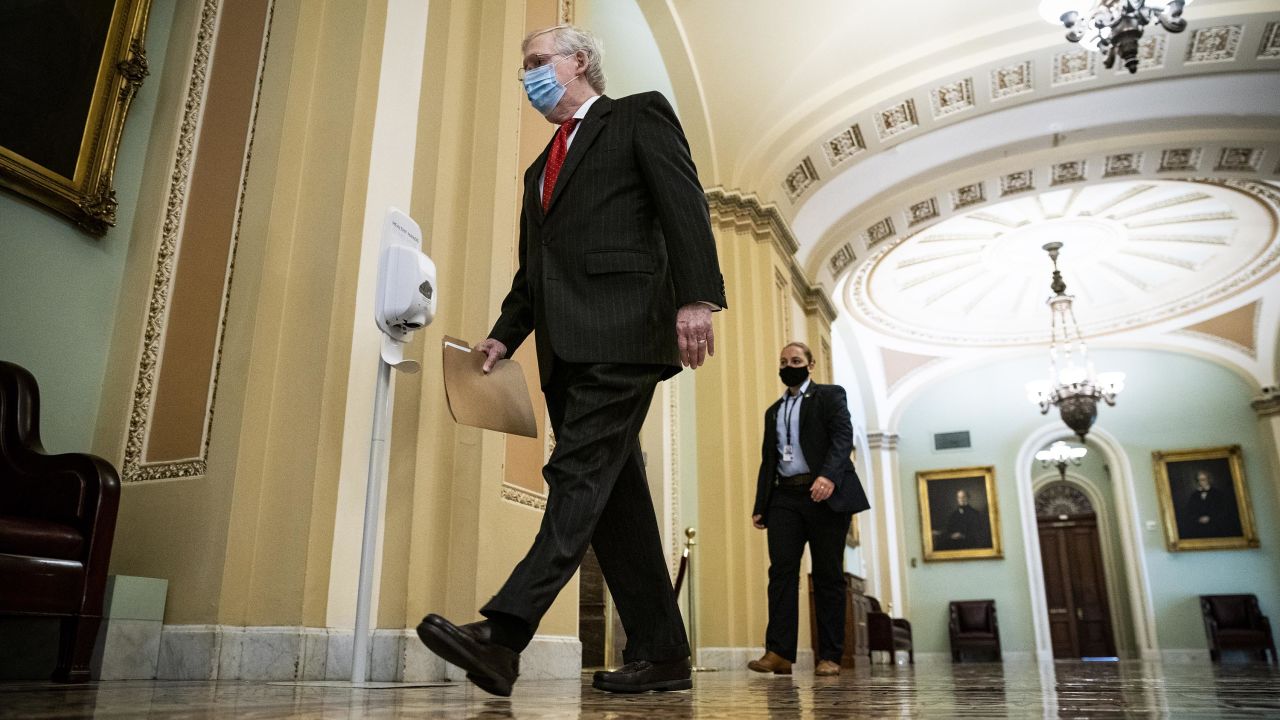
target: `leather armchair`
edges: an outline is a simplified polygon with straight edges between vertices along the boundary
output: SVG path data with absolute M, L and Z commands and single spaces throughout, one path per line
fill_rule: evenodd
M 1269 652 L 1271 661 L 1279 661 L 1268 617 L 1262 614 L 1256 596 L 1252 594 L 1236 594 L 1232 595 L 1200 595 L 1201 610 L 1212 661 L 1220 663 L 1222 650 L 1239 650 L 1249 652 L 1267 662 Z
M 950 620 L 949 624 L 952 655 L 953 662 L 962 662 L 966 654 L 971 653 L 981 654 L 994 661 L 1000 661 L 1002 656 L 996 612 L 995 601 L 990 599 L 980 600 L 954 601 L 949 603 Z
M 119 479 L 116 470 L 102 458 L 80 453 L 52 455 L 45 453 L 39 435 L 39 397 L 37 384 L 32 374 L 16 364 L 0 361 L 0 615 L 51 616 L 62 618 L 57 665 L 53 680 L 79 683 L 89 679 L 89 666 L 100 626 L 107 573 L 119 501 Z
M 876 597 L 866 596 L 872 607 L 867 614 L 869 656 L 876 651 L 886 651 L 893 655 L 900 650 L 908 652 L 909 662 L 914 665 L 914 656 L 911 624 L 904 618 L 892 618 L 882 610 Z

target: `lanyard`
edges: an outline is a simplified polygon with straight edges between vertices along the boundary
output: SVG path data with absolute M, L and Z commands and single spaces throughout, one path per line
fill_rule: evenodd
M 784 426 L 786 430 L 786 447 L 792 447 L 791 436 L 791 417 L 804 395 L 798 393 L 794 397 L 788 392 L 783 402 L 784 418 Z

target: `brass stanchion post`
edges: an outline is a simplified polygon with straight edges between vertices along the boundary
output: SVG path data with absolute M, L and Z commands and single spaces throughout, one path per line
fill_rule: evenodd
M 687 599 L 688 635 L 691 657 L 692 672 L 713 672 L 718 669 L 698 666 L 696 611 L 696 576 L 692 551 L 696 543 L 696 528 L 688 527 L 685 532 L 687 538 L 684 555 L 687 560 L 687 567 L 686 572 L 688 591 Z

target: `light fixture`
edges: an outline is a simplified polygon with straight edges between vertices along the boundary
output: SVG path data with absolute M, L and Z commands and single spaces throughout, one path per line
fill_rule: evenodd
M 1046 468 L 1054 464 L 1058 469 L 1062 480 L 1066 479 L 1065 473 L 1068 465 L 1079 466 L 1087 453 L 1087 448 L 1070 446 L 1065 442 L 1060 440 L 1051 444 L 1049 448 L 1036 452 L 1035 459 L 1040 461 L 1042 466 Z
M 1116 372 L 1096 373 L 1074 315 L 1072 304 L 1075 297 L 1065 294 L 1066 286 L 1057 265 L 1058 255 L 1063 243 L 1051 242 L 1042 246 L 1049 254 L 1054 267 L 1051 288 L 1055 294 L 1047 300 L 1051 313 L 1050 371 L 1048 379 L 1026 384 L 1028 399 L 1039 406 L 1042 414 L 1047 414 L 1050 407 L 1057 406 L 1063 421 L 1083 441 L 1097 417 L 1097 403 L 1099 399 L 1114 407 L 1116 396 L 1123 390 L 1124 373 Z
M 1155 21 L 1170 33 L 1181 33 L 1188 24 L 1182 16 L 1184 7 L 1192 0 L 1041 0 L 1039 7 L 1040 13 L 1050 23 L 1061 23 L 1068 31 L 1067 40 L 1103 54 L 1105 68 L 1113 68 L 1118 55 L 1130 73 L 1136 73 L 1138 68 L 1138 44 L 1147 25 Z

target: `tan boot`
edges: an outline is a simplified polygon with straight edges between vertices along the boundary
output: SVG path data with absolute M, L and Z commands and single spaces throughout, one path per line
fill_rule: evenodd
M 763 657 L 758 660 L 753 660 L 748 663 L 748 668 L 754 671 L 764 673 L 772 673 L 782 675 L 788 675 L 792 674 L 792 663 L 774 652 L 768 650 Z
M 833 661 L 823 659 L 816 665 L 815 672 L 815 676 L 838 676 L 840 673 L 840 666 Z

